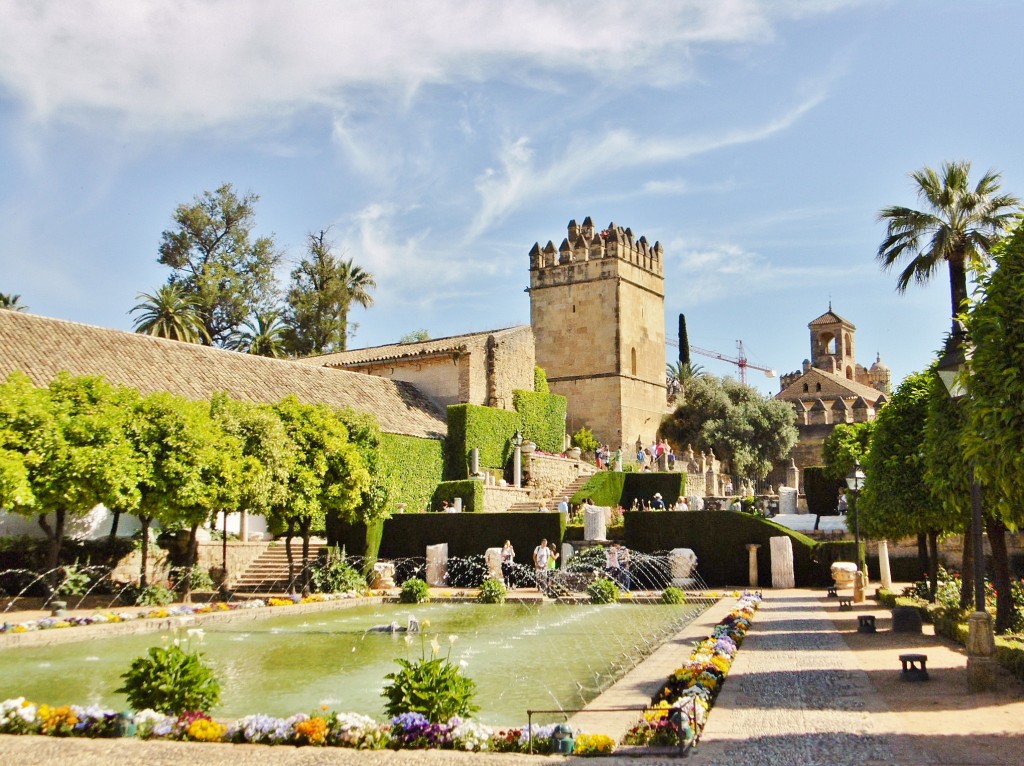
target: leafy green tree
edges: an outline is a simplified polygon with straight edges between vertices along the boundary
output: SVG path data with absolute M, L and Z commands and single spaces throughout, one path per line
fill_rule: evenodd
M 0 310 L 27 311 L 29 307 L 20 302 L 21 295 L 0 293 Z
M 252 318 L 243 323 L 242 328 L 234 334 L 228 346 L 234 350 L 255 355 L 276 358 L 285 357 L 285 339 L 288 329 L 283 323 L 280 313 L 275 309 L 267 309 L 256 313 Z
M 403 335 L 399 340 L 400 344 L 419 342 L 430 340 L 430 333 L 425 329 L 418 329 Z
M 13 467 L 15 493 L 11 495 L 10 511 L 35 516 L 48 541 L 47 570 L 57 571 L 66 524 L 69 519 L 84 515 L 101 503 L 110 508 L 133 510 L 139 501 L 137 486 L 141 465 L 126 434 L 128 407 L 123 406 L 125 393 L 98 377 L 73 377 L 62 371 L 46 388 L 35 388 L 27 376 L 14 372 L 0 387 L 0 432 L 4 439 L 5 462 Z
M 853 469 L 855 461 L 864 459 L 868 451 L 875 426 L 875 420 L 857 423 L 839 423 L 826 438 L 823 445 L 823 457 L 826 477 L 842 481 Z
M 718 457 L 729 462 L 735 479 L 761 479 L 768 475 L 774 465 L 789 455 L 798 438 L 794 412 L 788 403 L 765 397 L 753 388 L 732 380 L 706 375 L 692 380 L 684 402 L 669 416 L 662 421 L 659 434 L 680 449 L 688 445 L 701 452 L 712 449 Z
M 894 392 L 890 401 L 879 413 L 864 465 L 866 477 L 863 491 L 855 506 L 850 509 L 851 522 L 858 523 L 863 534 L 876 538 L 895 538 L 922 533 L 927 535 L 929 547 L 929 573 L 932 601 L 935 593 L 937 569 L 937 543 L 939 535 L 956 527 L 957 523 L 933 496 L 926 481 L 923 450 L 931 377 L 930 373 L 916 373 L 907 377 Z
M 131 309 L 129 313 L 140 312 L 133 326 L 136 332 L 172 340 L 192 343 L 209 342 L 210 339 L 194 301 L 185 294 L 178 284 L 166 284 L 157 289 L 153 294 L 139 293 L 137 297 L 143 300 Z
M 993 251 L 996 268 L 985 274 L 980 283 L 978 297 L 972 304 L 967 315 L 967 330 L 973 346 L 973 353 L 968 361 L 968 423 L 962 438 L 965 454 L 984 490 L 987 526 L 994 559 L 994 582 L 998 596 L 1010 590 L 1008 563 L 1001 561 L 1005 541 L 1005 525 L 1018 529 L 1024 521 L 1023 492 L 1021 486 L 1021 470 L 1024 465 L 1024 410 L 1020 405 L 1024 386 L 1024 330 L 1021 326 L 1020 309 L 1024 295 L 1024 229 L 1019 228 Z M 1007 598 L 1003 603 L 997 602 L 996 631 L 1003 632 L 1013 621 L 1013 601 Z
M 901 206 L 888 207 L 879 212 L 878 219 L 887 223 L 886 237 L 879 247 L 877 257 L 886 271 L 905 258 L 910 260 L 897 277 L 897 291 L 904 292 L 911 282 L 926 284 L 945 261 L 949 272 L 952 316 L 956 316 L 962 311 L 967 298 L 967 270 L 978 266 L 986 259 L 990 250 L 1019 214 L 1020 202 L 1015 196 L 999 193 L 999 174 L 989 170 L 972 189 L 969 180 L 971 163 L 961 161 L 942 163 L 939 173 L 928 166 L 911 174 L 924 209 L 920 211 Z
M 323 529 L 326 514 L 330 513 L 344 519 L 353 519 L 363 499 L 363 492 L 370 487 L 371 479 L 357 448 L 349 439 L 348 431 L 339 416 L 327 406 L 301 403 L 296 396 L 290 395 L 277 404 L 275 409 L 294 447 L 296 458 L 289 477 L 287 502 L 273 508 L 274 515 L 284 524 L 289 566 L 289 580 L 294 583 L 294 566 L 289 542 L 298 533 L 302 539 L 302 567 L 307 570 L 309 551 L 309 538 L 313 529 Z
M 231 184 L 224 184 L 214 191 L 197 196 L 192 203 L 178 205 L 174 215 L 175 227 L 162 233 L 158 262 L 174 270 L 168 281 L 180 287 L 185 295 L 196 305 L 206 331 L 206 342 L 216 345 L 224 345 L 245 320 L 260 310 L 274 303 L 275 289 L 274 270 L 281 259 L 272 237 L 253 238 L 252 233 L 255 223 L 255 207 L 259 197 L 251 193 L 239 198 Z
M 332 244 L 327 238 L 327 232 L 323 230 L 316 234 L 310 233 L 307 238 L 307 255 L 291 273 L 291 284 L 287 294 L 286 322 L 289 328 L 286 336 L 287 344 L 292 353 L 302 356 L 329 353 L 345 350 L 349 334 L 348 315 L 353 302 L 367 308 L 374 302 L 369 292 L 376 286 L 372 275 L 355 265 L 351 259 L 345 260 L 334 253 Z

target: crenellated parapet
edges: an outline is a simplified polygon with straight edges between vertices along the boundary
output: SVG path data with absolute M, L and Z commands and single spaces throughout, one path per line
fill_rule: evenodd
M 567 227 L 567 235 L 557 249 L 552 240 L 543 246 L 536 242 L 530 251 L 530 271 L 537 271 L 612 259 L 629 263 L 655 275 L 663 278 L 663 247 L 659 241 L 651 245 L 643 235 L 636 239 L 632 230 L 610 223 L 605 229 L 597 230 L 589 216 L 580 224 L 571 219 Z

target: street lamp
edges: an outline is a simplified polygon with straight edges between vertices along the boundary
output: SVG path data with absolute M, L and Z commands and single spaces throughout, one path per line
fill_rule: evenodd
M 858 498 L 866 477 L 860 465 L 859 460 L 855 459 L 854 465 L 846 479 L 847 485 L 854 499 L 854 522 L 856 569 L 854 584 L 854 601 L 859 603 L 864 601 L 865 574 L 862 567 L 862 561 L 859 528 L 859 517 Z
M 983 522 L 981 488 L 971 467 L 971 525 L 974 566 L 974 593 L 975 611 L 968 619 L 969 633 L 967 642 L 969 687 L 976 692 L 994 688 L 994 674 L 991 666 L 995 649 L 991 617 L 986 610 L 985 587 L 985 567 L 983 541 Z M 959 321 L 954 321 L 953 328 L 947 339 L 943 354 L 936 366 L 936 371 L 953 401 L 960 401 L 968 396 L 964 372 L 970 353 L 966 331 Z

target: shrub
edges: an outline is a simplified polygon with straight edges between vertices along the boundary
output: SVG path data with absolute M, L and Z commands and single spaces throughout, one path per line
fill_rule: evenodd
M 400 598 L 400 602 L 405 603 L 421 603 L 429 601 L 429 586 L 425 581 L 417 577 L 413 577 L 405 581 L 401 587 Z
M 164 584 L 152 584 L 142 587 L 132 584 L 123 589 L 118 598 L 127 605 L 148 606 L 162 606 L 172 603 L 175 598 L 174 592 Z
M 172 579 L 181 586 L 188 580 L 190 590 L 195 591 L 210 591 L 214 590 L 214 583 L 207 570 L 197 565 L 189 567 L 175 567 L 171 569 L 170 575 Z
M 571 559 L 565 567 L 566 571 L 579 574 L 595 572 L 603 572 L 607 563 L 607 555 L 604 548 L 599 546 L 594 546 L 583 549 Z
M 189 630 L 190 638 L 184 642 L 177 641 L 168 647 L 151 647 L 147 656 L 136 658 L 127 672 L 123 674 L 124 684 L 117 692 L 126 694 L 130 706 L 137 710 L 151 709 L 170 715 L 177 715 L 186 711 L 206 711 L 215 706 L 220 700 L 220 685 L 212 669 L 204 663 L 202 655 L 191 646 L 191 636 L 202 636 L 201 631 Z
M 74 563 L 63 568 L 63 579 L 57 589 L 58 594 L 64 596 L 73 596 L 84 595 L 89 591 L 91 583 L 91 578 L 88 572 L 81 570 Z
M 595 451 L 599 443 L 589 428 L 583 425 L 572 437 L 572 444 L 585 453 L 591 453 Z
M 493 578 L 487 578 L 481 584 L 478 599 L 481 603 L 496 604 L 504 603 L 507 595 L 507 591 L 505 586 L 500 579 Z
M 396 659 L 400 669 L 385 676 L 386 684 L 381 694 L 386 699 L 385 710 L 388 715 L 393 717 L 408 713 L 419 713 L 433 723 L 447 722 L 454 716 L 466 717 L 479 708 L 473 702 L 477 687 L 473 680 L 462 675 L 459 665 L 450 663 L 451 644 L 455 639 L 454 635 L 450 639 L 448 655 L 444 658 L 438 657 L 440 646 L 436 637 L 430 642 L 431 654 L 430 660 L 426 658 L 425 635 L 421 633 L 421 656 L 419 660 Z M 406 641 L 409 645 L 413 639 L 407 635 Z
M 603 604 L 616 603 L 618 596 L 618 588 L 610 579 L 603 577 L 599 577 L 588 586 L 586 591 L 592 604 Z
M 336 593 L 349 591 L 364 592 L 367 588 L 365 579 L 361 573 L 347 563 L 344 551 L 335 546 L 333 550 L 328 552 L 325 558 L 318 559 L 312 566 L 311 576 L 314 589 L 321 592 Z
M 450 558 L 448 562 L 448 585 L 452 587 L 465 588 L 471 588 L 480 587 L 487 576 L 488 569 L 483 555 L 473 555 L 473 556 Z
M 686 597 L 685 593 L 682 589 L 675 587 L 667 587 L 662 591 L 661 598 L 662 602 L 666 604 L 672 604 L 677 605 L 686 603 Z

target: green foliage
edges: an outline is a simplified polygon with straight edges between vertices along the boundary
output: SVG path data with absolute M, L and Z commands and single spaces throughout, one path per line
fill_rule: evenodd
M 402 584 L 399 599 L 401 603 L 423 603 L 430 600 L 428 584 L 422 579 L 414 577 L 407 580 Z
M 980 284 L 979 297 L 970 308 L 967 318 L 968 331 L 974 348 L 969 364 L 968 388 L 969 424 L 961 440 L 966 452 L 966 462 L 973 463 L 977 478 L 988 491 L 986 496 L 1009 526 L 1020 526 L 1024 520 L 1024 490 L 1021 479 L 1024 474 L 1024 409 L 1020 406 L 1024 393 L 1024 328 L 1020 319 L 1021 307 L 1024 303 L 1024 228 L 1019 227 L 1014 234 L 993 251 L 996 267 L 984 277 Z
M 789 455 L 798 438 L 793 410 L 787 403 L 766 397 L 751 387 L 731 380 L 707 375 L 690 380 L 683 403 L 660 423 L 659 434 L 678 447 L 689 445 L 701 453 L 711 449 L 723 460 L 727 460 L 736 476 L 757 479 L 766 477 L 774 465 Z
M 504 468 L 512 453 L 511 437 L 521 428 L 519 416 L 516 412 L 470 404 L 448 406 L 448 435 L 446 440 L 445 477 L 451 480 L 465 479 L 469 477 L 469 453 L 472 448 L 479 448 L 480 468 Z
M 175 567 L 170 570 L 170 576 L 174 581 L 183 585 L 187 582 L 188 589 L 191 590 L 208 592 L 214 590 L 214 583 L 207 570 L 197 565 L 186 567 Z
M 803 475 L 805 497 L 809 513 L 820 515 L 833 515 L 837 512 L 838 491 L 846 486 L 845 480 L 841 478 L 831 478 L 827 476 L 827 469 L 823 466 L 809 466 L 804 468 Z
M 380 439 L 381 456 L 377 463 L 378 476 L 388 485 L 389 508 L 393 511 L 401 504 L 405 505 L 406 512 L 418 512 L 427 508 L 438 484 L 442 481 L 444 464 L 444 442 L 440 440 L 382 433 Z
M 607 554 L 605 548 L 601 546 L 593 546 L 584 548 L 571 558 L 564 568 L 567 572 L 584 574 L 594 572 L 603 572 L 607 564 Z
M 864 464 L 866 477 L 864 489 L 856 504 L 851 503 L 850 516 L 858 515 L 861 534 L 877 538 L 897 538 L 935 530 L 941 532 L 950 531 L 958 525 L 932 496 L 924 477 L 924 428 L 928 410 L 930 373 L 916 373 L 907 377 L 893 394 L 889 402 L 878 415 L 870 450 Z
M 855 460 L 863 461 L 867 453 L 874 430 L 875 420 L 858 423 L 839 423 L 826 438 L 823 445 L 823 456 L 826 478 L 843 481 L 853 468 Z
M 426 341 L 430 339 L 429 331 L 425 329 L 417 329 L 405 334 L 401 336 L 398 342 L 401 344 L 413 343 Z
M 362 574 L 347 563 L 344 552 L 335 545 L 334 549 L 329 549 L 326 555 L 318 559 L 312 569 L 312 583 L 315 590 L 328 593 L 344 593 L 350 591 L 362 593 L 367 590 L 366 580 Z
M 364 467 L 369 473 L 369 482 L 360 489 L 359 499 L 354 514 L 355 518 L 366 521 L 387 516 L 394 503 L 392 492 L 396 484 L 393 465 L 386 465 L 390 456 L 386 450 L 384 436 L 375 417 L 368 413 L 359 412 L 347 407 L 335 409 L 335 414 L 347 430 L 349 442 L 355 446 Z
M 79 569 L 75 564 L 63 567 L 63 579 L 57 589 L 58 595 L 83 595 L 88 592 L 92 583 L 92 579 L 88 573 Z
M 970 494 L 972 482 L 970 461 L 964 459 L 964 452 L 960 439 L 966 428 L 967 409 L 962 403 L 952 399 L 939 376 L 933 372 L 929 378 L 927 412 L 924 434 L 924 478 L 931 489 L 933 498 L 942 506 L 952 519 L 961 519 L 960 529 L 970 514 Z
M 589 428 L 583 425 L 572 437 L 572 445 L 578 448 L 585 453 L 591 453 L 595 451 L 599 443 Z
M 686 604 L 686 594 L 682 589 L 669 586 L 662 591 L 661 598 L 662 602 L 666 604 L 677 605 Z
M 142 301 L 129 310 L 130 314 L 140 313 L 133 324 L 136 332 L 172 340 L 191 343 L 210 342 L 199 308 L 193 296 L 187 295 L 179 284 L 165 284 L 152 293 L 139 293 L 136 297 Z
M 148 655 L 133 660 L 130 669 L 123 675 L 124 685 L 116 691 L 127 695 L 129 705 L 136 710 L 152 709 L 168 715 L 176 715 L 188 711 L 208 711 L 218 704 L 220 697 L 220 685 L 212 669 L 204 663 L 202 654 L 190 646 L 191 640 L 186 640 L 183 647 L 177 638 L 175 642 L 166 648 L 150 647 Z
M 484 512 L 484 489 L 482 481 L 473 479 L 465 479 L 467 480 L 443 482 L 437 485 L 430 504 L 434 510 L 440 509 L 442 502 L 446 499 L 451 505 L 455 498 L 462 498 L 464 512 Z
M 481 603 L 494 604 L 499 604 L 504 603 L 507 595 L 507 590 L 504 584 L 500 579 L 490 577 L 481 582 L 478 599 Z
M 592 604 L 606 604 L 615 603 L 618 598 L 618 588 L 615 583 L 605 577 L 598 577 L 588 585 L 586 591 Z
M 545 370 L 539 366 L 535 366 L 534 371 L 534 385 L 533 392 L 544 394 L 551 393 L 547 379 Z
M 431 658 L 427 660 L 424 634 L 421 634 L 421 656 L 419 660 L 396 659 L 400 669 L 385 676 L 386 683 L 381 695 L 386 698 L 385 709 L 388 716 L 394 717 L 404 713 L 420 713 L 433 723 L 445 723 L 454 716 L 467 717 L 479 708 L 473 702 L 476 692 L 476 685 L 473 680 L 462 675 L 459 665 L 450 662 L 451 643 L 447 657 L 438 657 L 440 647 L 436 637 L 431 642 Z M 411 643 L 411 636 L 406 638 L 407 643 Z
M 124 589 L 120 595 L 120 600 L 128 605 L 149 606 L 162 606 L 172 603 L 175 598 L 174 592 L 164 584 L 151 584 L 143 586 L 132 585 Z
M 517 390 L 513 392 L 513 402 L 520 419 L 520 427 L 525 439 L 534 441 L 540 450 L 551 453 L 561 453 L 564 448 L 564 443 L 567 402 L 566 397 L 555 394 Z
M 602 471 L 591 476 L 583 487 L 572 496 L 571 503 L 578 505 L 588 498 L 592 500 L 595 505 L 615 507 L 619 503 L 622 496 L 626 478 L 626 474 L 621 472 Z

